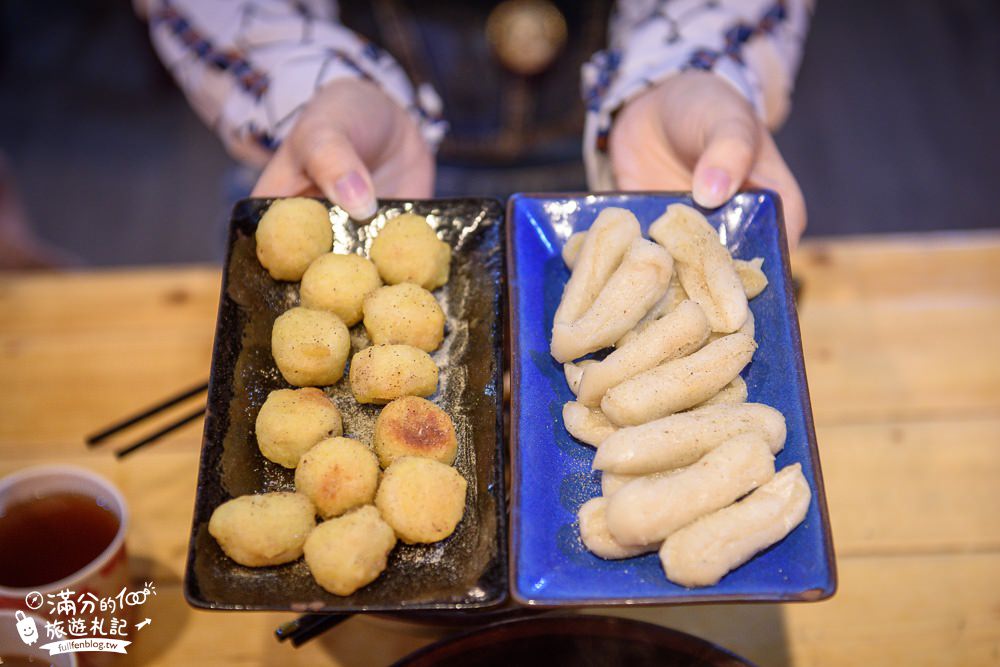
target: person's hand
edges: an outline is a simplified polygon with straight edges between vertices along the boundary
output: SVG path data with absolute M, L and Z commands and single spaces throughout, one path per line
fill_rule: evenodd
M 745 99 L 725 81 L 708 72 L 688 71 L 672 77 L 630 101 L 618 112 L 611 129 L 609 148 L 612 166 L 619 188 L 625 190 L 691 190 L 696 203 L 709 209 L 721 206 L 743 186 L 756 186 L 774 190 L 781 196 L 789 245 L 794 248 L 806 225 L 806 211 L 804 199 L 796 180 L 783 159 L 771 135 Z
M 373 84 L 358 80 L 337 80 L 323 87 L 309 102 L 294 126 L 262 173 L 253 191 L 252 196 L 277 197 L 310 194 L 321 194 L 342 207 L 355 219 L 368 219 L 376 212 L 376 196 L 407 199 L 428 197 L 433 193 L 434 163 L 432 153 L 411 116 Z

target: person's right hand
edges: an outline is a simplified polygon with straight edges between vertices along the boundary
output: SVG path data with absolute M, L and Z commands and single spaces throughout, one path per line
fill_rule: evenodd
M 303 110 L 292 130 L 265 168 L 252 192 L 256 197 L 280 197 L 307 194 L 321 194 L 342 207 L 355 219 L 368 219 L 376 212 L 376 196 L 391 198 L 427 198 L 433 193 L 434 163 L 432 152 L 411 115 L 372 83 L 346 79 L 332 82 L 320 89 Z

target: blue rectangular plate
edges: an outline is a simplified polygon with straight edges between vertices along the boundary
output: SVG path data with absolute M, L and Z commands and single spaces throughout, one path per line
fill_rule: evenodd
M 666 580 L 656 553 L 621 561 L 605 561 L 589 553 L 580 542 L 576 514 L 583 502 L 600 494 L 600 476 L 590 468 L 594 450 L 572 438 L 562 425 L 562 405 L 574 398 L 565 381 L 562 366 L 549 355 L 552 320 L 569 276 L 560 251 L 569 234 L 588 228 L 602 209 L 611 205 L 632 210 L 645 230 L 672 202 L 693 205 L 689 195 L 678 193 L 574 195 L 515 195 L 508 203 L 508 252 L 512 370 L 512 440 L 511 582 L 513 597 L 525 605 L 576 606 L 709 602 L 817 600 L 832 596 L 837 583 L 828 516 L 803 361 L 779 197 L 768 191 L 740 192 L 726 206 L 706 214 L 736 258 L 764 257 L 763 269 L 769 281 L 768 288 L 751 302 L 759 348 L 743 375 L 749 390 L 749 400 L 773 406 L 786 416 L 788 435 L 785 447 L 776 458 L 777 469 L 799 461 L 814 494 L 805 521 L 778 544 L 761 553 L 711 587 L 687 589 Z

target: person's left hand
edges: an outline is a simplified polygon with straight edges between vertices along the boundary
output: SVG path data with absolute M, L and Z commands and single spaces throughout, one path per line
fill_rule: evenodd
M 711 72 L 687 71 L 674 76 L 629 101 L 617 114 L 611 129 L 609 148 L 612 167 L 619 188 L 623 190 L 691 190 L 696 203 L 709 209 L 722 205 L 744 186 L 771 188 L 781 196 L 789 245 L 794 249 L 806 225 L 806 209 L 802 192 L 780 153 L 769 131 L 757 117 L 749 103 L 730 85 Z

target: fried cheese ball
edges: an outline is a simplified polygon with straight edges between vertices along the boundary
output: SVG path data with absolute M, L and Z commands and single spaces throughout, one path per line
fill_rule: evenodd
M 467 482 L 454 467 L 429 459 L 414 457 L 403 457 L 395 460 L 385 472 L 375 499 L 375 504 L 384 519 L 393 529 L 398 537 L 405 543 L 433 543 L 444 539 L 453 533 L 464 513 Z
M 352 359 L 350 371 L 350 385 L 355 398 L 359 403 L 384 404 L 403 396 L 429 396 L 436 391 L 439 371 L 435 363 L 426 352 L 408 345 L 373 345 L 355 354 Z
M 234 498 L 217 507 L 210 518 L 208 529 L 227 556 L 244 566 L 257 567 L 283 564 L 297 559 L 303 552 L 303 546 L 315 525 L 315 509 L 309 499 L 300 493 L 274 492 Z
M 451 254 L 450 246 L 439 239 L 424 217 L 409 213 L 405 213 L 387 221 L 372 243 L 370 254 L 383 280 L 389 284 L 410 282 L 432 290 L 445 284 L 449 277 Z
M 302 456 L 295 472 L 295 489 L 306 495 L 315 505 L 320 515 L 326 519 L 338 516 L 355 507 L 372 503 L 378 485 L 379 467 L 376 457 L 366 446 L 355 440 L 343 437 L 336 437 L 320 441 Z
M 255 428 L 258 445 L 263 455 L 270 460 L 287 468 L 297 467 L 301 456 L 322 439 L 342 435 L 342 418 L 339 409 L 323 391 L 315 388 L 283 389 L 271 391 L 257 415 Z
M 382 283 L 375 265 L 368 259 L 355 254 L 325 253 L 312 262 L 302 276 L 300 288 L 301 305 L 311 309 L 329 311 L 336 315 L 348 326 L 352 326 L 361 320 L 363 302 L 368 295 L 380 287 Z
M 336 595 L 349 595 L 376 579 L 385 569 L 388 556 L 396 542 L 396 537 L 391 527 L 380 517 L 377 508 L 367 505 L 334 519 L 323 522 L 312 531 L 304 545 L 305 560 L 316 582 L 326 590 Z
M 342 320 L 331 312 L 295 307 L 280 315 L 275 321 L 272 333 L 272 353 L 279 370 L 286 381 L 295 386 L 325 386 L 335 384 L 343 375 L 351 344 L 349 331 Z
M 364 326 L 374 344 L 401 344 L 410 345 L 431 353 L 439 347 L 444 337 L 445 316 L 443 310 L 431 292 L 413 283 L 402 283 L 395 285 L 385 286 L 375 290 L 364 299 Z
M 275 200 L 261 218 L 255 233 L 257 259 L 276 280 L 298 281 L 313 260 L 330 250 L 333 240 L 332 228 L 327 208 L 319 202 L 308 198 L 296 197 Z
M 381 465 L 386 468 L 395 460 L 404 456 L 424 457 L 449 465 L 454 462 L 457 452 L 457 438 L 452 420 L 442 409 L 425 399 L 414 396 L 405 396 L 391 402 L 385 406 L 375 421 L 373 443 Z

